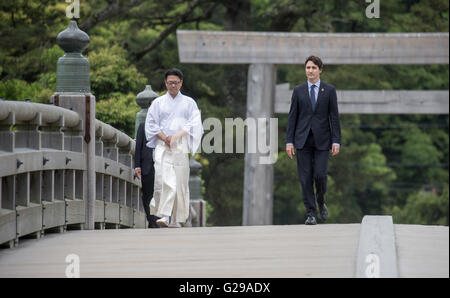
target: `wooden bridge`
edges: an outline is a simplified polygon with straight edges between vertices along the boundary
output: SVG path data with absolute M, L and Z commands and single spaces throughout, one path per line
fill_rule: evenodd
M 0 277 L 65 277 L 72 264 L 67 256 L 76 255 L 79 259 L 79 277 L 121 277 L 234 278 L 325 277 L 449 277 L 449 228 L 442 226 L 393 225 L 391 216 L 367 216 L 361 224 L 320 224 L 315 226 L 297 225 L 217 227 L 204 227 L 173 229 L 133 229 L 70 231 L 63 234 L 51 234 L 38 240 L 21 241 L 18 247 L 0 250 Z M 367 257 L 376 256 L 375 260 Z
M 140 183 L 133 175 L 134 140 L 107 124 L 95 119 L 95 96 L 90 93 L 89 62 L 81 54 L 89 42 L 89 37 L 72 22 L 69 27 L 58 35 L 57 40 L 67 54 L 58 61 L 56 91 L 52 98 L 53 105 L 0 101 L 0 243 L 11 247 L 0 251 L 0 277 L 299 277 L 449 277 L 449 227 L 434 226 L 394 225 L 390 216 L 366 216 L 361 223 L 341 224 L 272 226 L 273 165 L 258 165 L 256 156 L 246 155 L 246 165 L 243 220 L 245 227 L 205 227 L 204 204 L 192 199 L 192 223 L 203 227 L 175 229 L 147 229 L 140 197 Z M 317 46 L 325 42 L 333 46 L 320 46 L 317 52 L 333 64 L 363 63 L 374 64 L 448 64 L 448 33 L 426 34 L 348 34 L 340 36 L 319 34 L 296 35 L 247 33 L 189 32 L 178 31 L 180 58 L 182 63 L 250 63 L 248 79 L 248 117 L 270 119 L 274 114 L 286 112 L 290 91 L 287 85 L 275 86 L 276 64 L 303 63 L 306 53 L 316 52 Z M 348 113 L 448 113 L 448 90 L 420 92 L 396 91 L 343 91 L 342 110 Z M 348 55 L 347 42 L 352 42 L 352 49 L 361 51 Z M 65 232 L 67 228 L 77 228 L 82 230 Z M 360 44 L 370 46 L 371 50 L 364 49 Z M 35 239 L 22 241 L 28 235 Z M 303 52 L 298 54 L 299 41 Z M 306 38 L 315 42 L 300 42 Z M 289 53 L 287 58 L 279 53 Z

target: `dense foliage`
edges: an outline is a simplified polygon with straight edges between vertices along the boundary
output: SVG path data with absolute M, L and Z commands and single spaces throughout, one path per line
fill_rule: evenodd
M 163 76 L 165 69 L 178 66 L 186 75 L 182 92 L 197 99 L 203 118 L 246 118 L 247 66 L 179 64 L 175 29 L 302 32 L 449 32 L 448 18 L 449 4 L 447 0 L 380 0 L 380 18 L 369 19 L 364 15 L 368 3 L 358 0 L 196 0 L 192 1 L 130 0 L 99 0 L 95 1 L 81 1 L 79 27 L 91 36 L 90 46 L 84 53 L 91 65 L 91 89 L 97 100 L 97 117 L 133 136 L 135 115 L 139 110 L 134 98 L 148 83 L 159 93 L 164 92 Z M 448 225 L 449 196 L 448 187 L 449 115 L 342 115 L 342 147 L 340 155 L 330 160 L 327 200 L 330 213 L 329 222 L 359 222 L 364 214 L 393 214 L 395 223 Z M 0 5 L 0 97 L 10 100 L 26 100 L 47 103 L 55 90 L 57 60 L 64 52 L 55 44 L 55 36 L 67 27 L 69 20 L 64 13 L 68 4 L 63 0 L 48 0 L 36 1 L 19 0 L 11 2 L 2 1 Z M 326 66 L 322 78 L 340 89 L 429 90 L 449 90 L 449 65 L 344 65 Z M 244 154 L 202 154 L 197 157 L 203 163 L 204 197 L 208 201 L 209 225 L 239 225 L 242 221 Z M 274 202 L 274 224 L 296 224 L 304 222 L 304 211 L 295 162 L 289 160 L 284 152 L 284 143 L 287 115 L 276 115 L 279 119 L 279 154 L 275 169 Z M 303 65 L 278 66 L 277 83 L 289 82 L 291 87 L 305 81 Z

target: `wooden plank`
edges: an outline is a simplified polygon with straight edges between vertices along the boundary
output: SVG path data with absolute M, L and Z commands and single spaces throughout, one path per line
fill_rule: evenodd
M 86 213 L 85 201 L 76 199 L 72 200 L 68 199 L 66 201 L 65 199 L 66 205 L 66 224 L 72 224 L 85 223 L 85 211 Z
M 437 226 L 409 225 L 398 225 L 394 225 L 398 256 L 398 261 L 399 277 L 419 278 L 423 277 L 434 278 L 449 278 L 449 227 Z
M 42 204 L 29 203 L 28 207 L 19 206 L 16 208 L 17 212 L 17 236 L 20 237 L 42 230 L 43 225 Z
M 340 114 L 449 114 L 449 90 L 444 90 L 417 91 L 395 90 L 397 91 L 389 90 L 337 90 L 338 104 Z M 293 90 L 289 90 L 289 84 L 281 84 L 276 86 L 275 113 L 289 113 L 290 105 Z
M 13 241 L 17 237 L 16 232 L 17 228 L 16 221 L 16 211 L 14 210 L 0 209 L 0 225 L 2 232 L 1 230 L 0 237 L 0 245 L 7 242 Z
M 325 64 L 449 64 L 449 33 L 311 33 L 280 33 L 268 32 L 200 31 L 177 30 L 177 37 L 180 62 L 187 63 L 236 64 L 264 63 L 283 64 L 303 64 L 307 57 L 313 54 L 321 57 Z
M 66 210 L 65 201 L 55 200 L 52 202 L 44 201 L 42 202 L 43 210 L 43 230 L 47 229 L 61 226 L 65 226 L 66 214 L 65 215 Z

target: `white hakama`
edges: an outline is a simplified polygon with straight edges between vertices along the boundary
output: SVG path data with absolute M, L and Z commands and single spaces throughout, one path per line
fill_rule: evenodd
M 189 192 L 189 177 L 190 171 L 188 154 L 184 153 L 187 148 L 187 141 L 185 137 L 178 142 L 176 148 L 170 148 L 161 140 L 156 144 L 154 162 L 155 172 L 154 195 L 150 207 L 150 213 L 159 217 L 169 216 L 173 216 L 173 222 L 185 222 L 189 215 L 189 203 L 190 199 Z

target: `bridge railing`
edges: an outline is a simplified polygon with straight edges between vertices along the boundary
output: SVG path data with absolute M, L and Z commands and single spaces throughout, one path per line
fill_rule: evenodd
M 1 100 L 0 106 L 0 244 L 7 243 L 12 247 L 21 236 L 30 235 L 39 237 L 46 231 L 56 230 L 63 231 L 68 227 L 82 228 L 85 221 L 86 199 L 86 155 L 83 151 L 83 142 L 82 121 L 77 113 L 57 106 L 33 103 Z M 141 182 L 134 177 L 133 162 L 135 142 L 125 134 L 103 122 L 95 120 L 95 147 L 96 187 L 95 220 L 96 228 L 115 227 L 145 228 L 146 220 L 140 197 Z
M 108 225 L 143 228 L 147 225 L 143 207 L 140 198 L 141 181 L 135 177 L 134 172 L 133 161 L 135 150 L 135 141 L 122 132 L 103 122 L 96 120 L 95 126 L 96 136 L 96 142 L 95 146 L 96 156 L 95 160 L 96 174 L 96 205 L 95 222 L 100 224 L 102 229 L 102 223 Z

